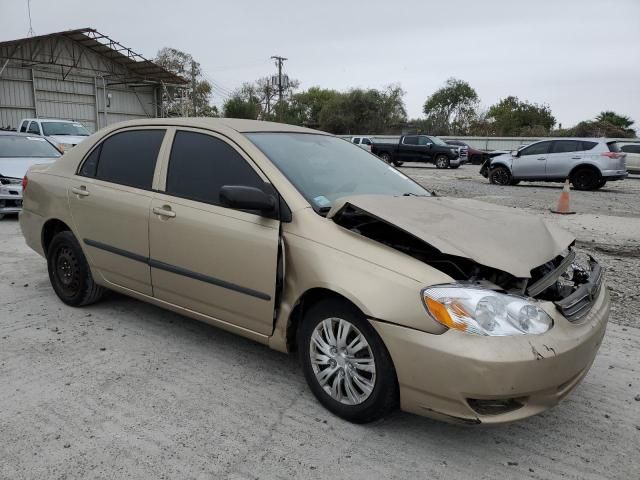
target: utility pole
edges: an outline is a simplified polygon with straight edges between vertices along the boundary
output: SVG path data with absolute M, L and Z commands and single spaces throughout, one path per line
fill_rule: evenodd
M 282 68 L 283 62 L 288 59 L 281 56 L 271 56 L 271 60 L 272 59 L 276 60 L 276 64 L 278 68 L 278 93 L 279 97 L 278 104 L 282 105 L 281 104 L 283 99 L 283 83 Z M 281 115 L 281 109 L 280 107 L 278 114 L 280 119 Z
M 196 63 L 193 59 L 191 62 L 191 87 L 192 91 L 191 94 L 191 98 L 193 110 L 193 116 L 197 116 L 196 103 L 195 99 L 196 95 Z

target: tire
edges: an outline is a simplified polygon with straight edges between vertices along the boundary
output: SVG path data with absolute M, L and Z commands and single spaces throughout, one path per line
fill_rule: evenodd
M 512 179 L 511 173 L 507 167 L 503 166 L 499 166 L 494 168 L 490 171 L 489 176 L 490 183 L 498 185 L 502 185 L 504 186 L 511 185 Z
M 512 179 L 510 184 L 514 186 L 519 184 L 520 182 L 520 180 L 516 180 Z
M 445 155 L 437 155 L 434 160 L 434 163 L 437 168 L 441 169 L 445 169 L 449 167 L 450 165 L 449 158 Z
M 574 188 L 575 189 L 585 191 L 597 189 L 601 179 L 599 172 L 591 168 L 577 168 L 570 176 L 570 180 Z
M 595 189 L 599 189 L 605 186 L 607 182 L 607 180 L 601 179 Z
M 395 160 L 393 160 L 393 165 L 397 167 L 401 166 L 405 163 L 403 161 Z
M 3 219 L 5 215 L 4 214 L 0 214 L 0 220 L 2 220 Z
M 367 423 L 383 417 L 395 409 L 399 403 L 399 391 L 396 373 L 390 356 L 382 340 L 361 312 L 348 302 L 338 299 L 326 299 L 312 305 L 306 313 L 298 331 L 298 349 L 305 378 L 312 392 L 323 406 L 336 415 L 348 421 L 356 423 Z M 344 327 L 348 327 L 344 354 L 340 352 L 339 331 L 345 332 Z M 358 350 L 348 351 L 355 346 L 361 346 Z M 357 361 L 363 368 L 353 367 Z M 321 384 L 321 379 L 327 380 L 325 384 Z M 312 362 L 312 356 L 317 360 Z
M 105 289 L 95 283 L 88 264 L 80 246 L 72 232 L 64 231 L 55 235 L 47 250 L 47 263 L 50 281 L 56 294 L 65 304 L 76 307 L 84 306 L 97 302 L 103 296 Z
M 387 163 L 390 164 L 392 163 L 392 158 L 390 154 L 386 152 L 384 152 L 379 155 L 380 159 L 381 159 Z
M 460 167 L 460 165 L 455 166 L 451 166 L 450 164 L 449 168 L 454 169 L 456 169 Z

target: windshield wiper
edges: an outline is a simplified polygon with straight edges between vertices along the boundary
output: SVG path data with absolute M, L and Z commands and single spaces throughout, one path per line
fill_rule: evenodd
M 411 192 L 407 192 L 409 193 L 403 193 L 402 196 L 409 196 L 422 197 L 426 197 L 430 195 L 424 195 L 418 194 Z

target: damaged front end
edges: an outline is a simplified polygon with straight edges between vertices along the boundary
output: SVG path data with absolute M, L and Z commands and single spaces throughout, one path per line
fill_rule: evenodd
M 400 228 L 389 216 L 383 208 L 374 215 L 371 208 L 363 209 L 356 200 L 345 202 L 329 215 L 340 226 L 406 254 L 446 274 L 458 282 L 477 287 L 554 303 L 560 312 L 571 322 L 577 322 L 588 313 L 594 300 L 599 292 L 603 279 L 603 268 L 590 256 L 579 254 L 573 249 L 573 240 L 566 237 L 561 238 L 567 244 L 548 261 L 539 265 L 531 264 L 525 271 L 530 275 L 522 274 L 523 268 L 518 269 L 519 275 L 482 263 L 487 257 L 478 252 L 465 256 L 448 252 L 443 248 L 436 248 L 429 240 L 428 235 L 421 233 L 421 228 L 412 228 L 411 222 L 405 222 Z M 449 250 L 457 252 L 470 249 L 468 236 L 473 236 L 473 231 L 465 232 L 467 238 L 463 241 L 457 240 L 457 244 Z M 500 249 L 506 246 L 490 242 L 485 238 L 477 242 L 476 249 Z M 530 245 L 516 244 L 511 249 L 530 248 Z M 425 212 L 424 222 L 428 224 L 430 216 Z M 544 245 L 533 244 L 533 248 L 544 249 Z

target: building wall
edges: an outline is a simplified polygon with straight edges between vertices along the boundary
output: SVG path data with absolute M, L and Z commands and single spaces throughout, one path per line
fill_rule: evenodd
M 156 116 L 155 93 L 155 86 L 129 87 L 125 85 L 109 85 L 110 79 L 123 72 L 124 67 L 82 47 L 77 46 L 70 39 L 58 38 L 55 46 L 57 50 L 56 55 L 68 55 L 77 57 L 77 67 L 70 69 L 44 63 L 31 66 L 23 66 L 24 62 L 13 61 L 7 64 L 0 77 L 0 127 L 16 128 L 22 118 L 26 117 L 67 119 L 81 122 L 92 131 L 119 121 Z M 51 59 L 46 45 L 38 45 L 31 41 L 24 41 L 20 48 L 35 59 L 48 63 Z M 0 49 L 0 59 L 9 57 L 8 46 Z M 0 69 L 5 61 L 0 60 Z

